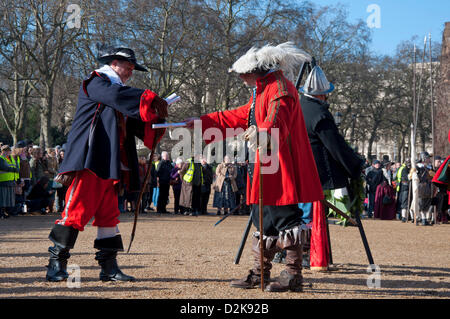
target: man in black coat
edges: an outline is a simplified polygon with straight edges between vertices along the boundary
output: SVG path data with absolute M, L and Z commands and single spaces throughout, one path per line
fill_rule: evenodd
M 88 79 L 84 80 L 79 91 L 77 108 L 65 148 L 66 152 L 64 161 L 60 165 L 59 176 L 62 183 L 69 185 L 66 196 L 66 203 L 61 219 L 57 220 L 49 236 L 55 246 L 49 247 L 50 257 L 46 279 L 53 282 L 62 281 L 68 278 L 67 265 L 69 250 L 73 248 L 79 231 L 83 230 L 87 223 L 94 217 L 93 225 L 97 227 L 97 238 L 94 242 L 94 248 L 98 249 L 95 258 L 101 267 L 100 281 L 134 281 L 133 277 L 123 274 L 119 268 L 116 260 L 117 252 L 123 250 L 123 243 L 117 226 L 120 213 L 118 206 L 118 185 L 125 185 L 128 191 L 136 191 L 140 189 L 138 162 L 135 141 L 135 137 L 140 138 L 149 149 L 162 138 L 164 131 L 154 131 L 151 125 L 167 117 L 167 102 L 152 91 L 130 87 L 125 85 L 134 70 L 148 71 L 137 63 L 133 50 L 126 48 L 101 48 L 97 60 L 105 66 L 92 72 Z
M 385 178 L 383 174 L 383 172 L 381 168 L 381 162 L 378 160 L 374 160 L 372 166 L 374 167 L 367 173 L 366 178 L 366 182 L 368 187 L 369 199 L 368 212 L 368 216 L 370 219 L 373 215 L 373 213 L 375 205 L 375 198 L 377 187 L 383 182 Z
M 213 180 L 213 171 L 211 165 L 207 164 L 206 158 L 203 157 L 201 163 L 202 165 L 203 181 L 201 193 L 201 197 L 200 214 L 205 215 L 207 214 L 207 207 L 209 200 L 209 199 L 211 192 L 211 187 Z
M 157 185 L 159 188 L 159 194 L 157 204 L 157 212 L 161 214 L 167 213 L 166 207 L 168 202 L 169 197 L 170 185 L 170 177 L 173 166 L 170 160 L 168 152 L 164 151 L 161 154 L 161 160 L 158 164 L 156 171 L 157 181 Z
M 334 88 L 332 84 L 327 81 L 325 76 L 319 66 L 315 66 L 301 90 L 303 93 L 300 101 L 305 121 L 306 127 L 319 175 L 323 189 L 328 190 L 343 188 L 348 186 L 348 178 L 356 178 L 360 176 L 364 160 L 356 154 L 353 150 L 346 142 L 343 137 L 339 132 L 332 115 L 329 110 L 329 105 L 327 102 L 327 96 Z
M 300 91 L 302 92 L 300 102 L 306 126 L 307 132 L 323 190 L 330 190 L 343 188 L 348 186 L 349 178 L 357 178 L 360 176 L 364 160 L 355 153 L 340 134 L 333 117 L 329 110 L 329 105 L 327 102 L 328 94 L 334 90 L 333 84 L 328 81 L 320 66 L 315 66 L 312 70 Z M 313 218 L 311 206 L 302 205 L 303 219 L 309 221 L 313 219 L 313 223 L 311 237 L 311 248 L 314 244 L 315 257 L 310 259 L 315 262 L 311 264 L 311 268 L 322 269 L 327 268 L 329 260 L 326 247 L 315 247 L 316 243 L 318 245 L 328 242 L 326 238 L 322 238 L 327 234 L 322 229 L 326 227 L 325 220 L 325 211 L 322 211 L 323 216 L 317 216 L 315 222 Z M 304 266 L 309 267 L 308 260 L 304 258 Z M 309 207 L 309 212 L 305 209 Z

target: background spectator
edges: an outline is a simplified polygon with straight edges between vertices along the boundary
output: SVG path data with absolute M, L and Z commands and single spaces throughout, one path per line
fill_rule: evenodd
M 151 196 L 153 192 L 153 188 L 151 186 L 151 177 L 152 179 L 151 175 L 144 191 L 143 192 L 141 207 L 143 212 L 146 213 L 150 211 L 147 208 L 149 204 L 149 200 L 151 203 Z M 141 184 L 142 186 L 144 181 L 147 170 L 149 167 L 149 165 L 147 161 L 146 156 L 140 156 L 138 160 L 139 168 L 139 176 Z
M 55 198 L 56 203 L 55 207 L 57 212 L 59 213 L 63 211 L 65 204 L 65 198 L 68 187 L 63 185 L 61 187 L 56 189 L 56 200 Z M 65 153 L 65 149 L 61 148 L 58 153 L 58 166 L 61 164 L 64 159 Z
M 203 182 L 203 173 L 202 166 L 200 162 L 200 156 L 195 161 L 193 156 L 185 163 L 183 165 L 180 171 L 180 175 L 182 178 L 182 185 L 180 199 L 180 205 L 184 207 L 185 210 L 184 215 L 188 215 L 190 213 L 187 211 L 191 210 L 190 216 L 196 216 L 199 214 L 201 203 L 201 189 Z
M 15 198 L 16 180 L 18 180 L 19 172 L 19 167 L 15 160 L 11 155 L 11 149 L 8 145 L 4 145 L 1 147 L 0 164 L 0 218 L 7 218 L 11 212 L 15 205 Z
M 39 211 L 42 215 L 52 211 L 50 206 L 53 204 L 53 196 L 54 190 L 49 190 L 49 186 L 50 180 L 47 176 L 42 176 L 38 181 L 32 188 L 30 194 L 29 192 L 28 198 L 29 208 L 30 212 Z
M 366 181 L 368 188 L 369 205 L 368 206 L 368 218 L 372 218 L 374 210 L 375 202 L 375 198 L 377 187 L 385 180 L 382 169 L 381 168 L 381 162 L 378 160 L 374 160 L 372 166 L 373 168 L 367 173 L 366 177 Z
M 223 207 L 224 210 L 224 214 L 228 214 L 228 209 L 232 210 L 236 207 L 236 203 L 235 194 L 238 190 L 237 183 L 236 185 L 237 169 L 231 162 L 230 158 L 227 156 L 224 157 L 224 162 L 218 165 L 216 169 L 216 180 L 214 184 L 214 189 L 215 191 L 213 203 L 213 207 L 217 208 L 217 215 L 220 215 Z
M 175 166 L 172 170 L 170 175 L 171 181 L 170 183 L 172 186 L 174 197 L 174 214 L 181 214 L 183 213 L 183 209 L 180 205 L 180 199 L 182 183 L 181 177 L 179 173 L 180 170 L 183 164 L 183 160 L 179 157 L 176 161 Z
M 213 180 L 213 172 L 212 168 L 207 162 L 205 158 L 203 156 L 202 161 L 203 182 L 201 190 L 201 198 L 200 213 L 204 215 L 208 214 L 207 213 L 207 208 L 211 191 L 211 187 Z
M 43 159 L 43 153 L 41 149 L 41 148 L 33 146 L 30 151 L 31 156 L 30 163 L 29 161 L 32 174 L 32 185 L 36 184 L 38 180 L 46 174 L 47 169 L 46 164 Z
M 153 158 L 152 161 L 153 168 L 155 171 L 155 179 L 154 179 L 152 184 L 153 188 L 152 201 L 155 208 L 157 209 L 157 206 L 159 194 L 159 188 L 158 186 L 156 174 L 157 168 L 161 158 L 160 155 L 155 153 Z
M 168 203 L 169 197 L 170 185 L 171 173 L 173 168 L 168 152 L 163 151 L 161 155 L 161 160 L 158 165 L 156 171 L 157 181 L 159 189 L 159 194 L 157 204 L 157 212 L 163 214 L 167 213 L 166 207 Z

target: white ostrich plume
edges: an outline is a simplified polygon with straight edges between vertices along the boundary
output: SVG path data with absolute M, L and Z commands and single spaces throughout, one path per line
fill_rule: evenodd
M 269 44 L 259 49 L 253 47 L 245 54 L 237 60 L 229 71 L 233 71 L 240 74 L 249 73 L 259 70 L 263 71 L 266 70 L 282 70 L 284 74 L 289 80 L 293 81 L 296 73 L 296 67 L 302 63 L 311 61 L 311 56 L 304 51 L 295 47 L 292 42 L 287 42 L 274 46 Z

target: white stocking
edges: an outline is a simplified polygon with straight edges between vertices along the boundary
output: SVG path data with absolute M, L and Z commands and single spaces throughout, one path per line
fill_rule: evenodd
M 97 239 L 101 239 L 114 237 L 118 234 L 120 234 L 120 232 L 117 225 L 113 227 L 98 227 L 97 232 Z

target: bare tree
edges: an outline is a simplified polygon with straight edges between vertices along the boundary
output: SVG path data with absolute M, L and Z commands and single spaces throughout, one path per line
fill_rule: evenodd
M 13 139 L 14 145 L 20 136 L 23 129 L 27 105 L 32 89 L 33 73 L 33 69 L 30 64 L 30 56 L 24 48 L 23 42 L 27 40 L 27 36 L 26 32 L 28 27 L 29 18 L 24 10 L 12 10 L 9 2 L 0 1 L 0 10 L 2 14 L 2 26 L 0 29 L 0 60 L 2 65 L 0 69 L 1 84 L 0 91 L 0 112 Z
M 34 72 L 34 81 L 29 82 L 40 99 L 41 115 L 41 125 L 40 144 L 42 148 L 51 144 L 49 130 L 50 132 L 53 105 L 54 89 L 57 76 L 61 71 L 64 58 L 67 49 L 72 45 L 74 40 L 80 33 L 79 28 L 75 27 L 70 29 L 67 25 L 67 16 L 66 11 L 69 1 L 43 0 L 25 0 L 17 3 L 9 3 L 10 10 L 6 11 L 8 15 L 18 10 L 29 17 L 23 37 L 18 39 L 29 57 L 29 63 L 33 64 Z

